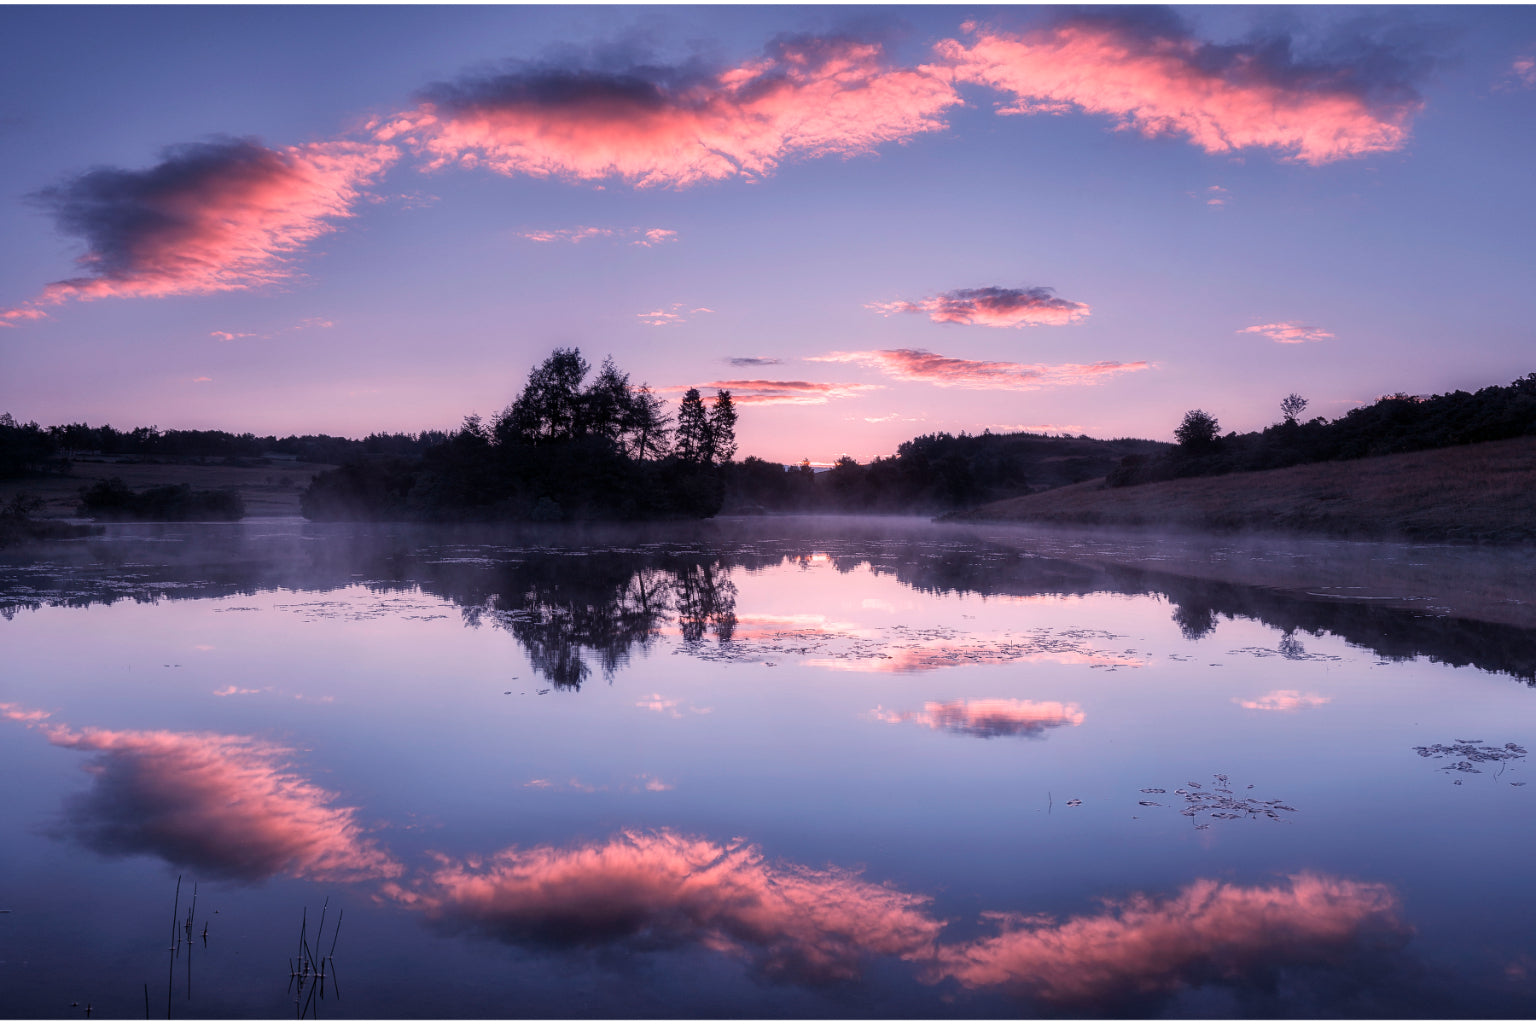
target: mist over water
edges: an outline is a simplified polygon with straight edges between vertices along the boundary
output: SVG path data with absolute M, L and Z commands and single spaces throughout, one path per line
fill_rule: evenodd
M 3 829 L 0 980 L 12 1016 L 131 1015 L 166 1012 L 166 930 L 178 874 L 199 885 L 197 987 L 169 996 L 175 1016 L 279 1016 L 294 1012 L 288 967 L 301 914 L 344 908 L 329 1016 L 1518 1016 L 1536 993 L 1536 945 L 1522 909 L 1532 896 L 1522 865 L 1536 833 L 1527 752 L 1535 738 L 1536 635 L 1518 557 L 1382 545 L 1247 543 L 939 525 L 914 520 L 788 518 L 633 528 L 443 529 L 263 522 L 127 527 L 0 565 L 4 678 L 0 682 L 0 772 L 14 783 Z

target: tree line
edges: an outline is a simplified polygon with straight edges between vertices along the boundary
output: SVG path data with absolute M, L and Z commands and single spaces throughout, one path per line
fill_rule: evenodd
M 448 439 L 447 432 L 429 430 L 418 433 L 373 433 L 360 440 L 324 434 L 291 435 L 284 437 L 213 430 L 162 430 L 154 426 L 119 430 L 108 424 L 94 427 L 82 422 L 43 427 L 35 422 L 19 424 L 10 413 L 0 414 L 0 480 L 68 472 L 69 461 L 83 455 L 125 456 L 147 459 L 220 459 L 236 465 L 254 463 L 273 455 L 290 456 L 299 461 L 335 465 L 360 457 L 374 455 L 414 456 Z
M 1301 422 L 1309 401 L 1297 394 L 1288 395 L 1280 404 L 1281 420 L 1259 432 L 1221 434 L 1217 417 L 1202 409 L 1189 410 L 1173 433 L 1177 444 L 1157 455 L 1133 455 L 1123 460 L 1107 477 L 1109 486 L 1126 486 L 1170 479 L 1279 468 L 1294 465 L 1417 451 L 1536 435 L 1536 372 L 1502 386 L 1424 396 L 1396 393 L 1357 408 L 1332 422 L 1323 416 Z
M 1124 439 L 1109 440 L 1027 433 L 995 434 L 988 431 L 978 435 L 931 433 L 903 442 L 892 457 L 879 457 L 863 465 L 845 455 L 830 468 L 817 473 L 807 461 L 793 468 L 751 457 L 726 467 L 727 509 L 735 512 L 926 513 L 949 511 L 1106 476 L 1125 456 L 1154 454 L 1170 447 L 1164 442 Z
M 589 382 L 590 365 L 576 348 L 561 348 L 533 368 L 519 396 L 488 422 L 473 414 L 454 432 L 414 457 L 361 457 L 316 477 L 300 499 L 305 516 L 315 519 L 505 520 L 636 519 L 712 516 L 725 498 L 722 467 L 735 457 L 737 416 L 730 392 L 722 389 L 708 406 L 696 387 L 687 390 L 673 415 L 645 383 L 637 386 L 608 357 Z

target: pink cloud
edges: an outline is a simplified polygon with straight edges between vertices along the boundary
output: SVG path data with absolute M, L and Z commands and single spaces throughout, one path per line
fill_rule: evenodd
M 880 389 L 880 385 L 788 380 L 742 379 L 707 382 L 697 387 L 731 391 L 734 404 L 757 405 L 822 405 L 832 400 L 855 397 L 871 391 Z
M 652 247 L 677 240 L 678 233 L 671 229 L 654 228 L 648 229 L 635 227 L 623 228 L 580 226 L 572 228 L 534 230 L 519 232 L 518 236 L 527 240 L 541 243 L 552 242 L 566 242 L 574 244 L 593 238 L 628 239 L 633 246 Z
M 51 717 L 51 713 L 45 711 L 24 708 L 13 703 L 0 703 L 0 717 L 30 725 L 43 721 Z
M 446 166 L 483 167 L 502 174 L 591 180 L 615 177 L 643 186 L 683 187 L 705 181 L 769 175 L 785 160 L 798 156 L 855 155 L 946 126 L 941 114 L 961 101 L 950 80 L 927 69 L 891 67 L 880 45 L 844 39 L 802 37 L 775 41 L 762 57 L 712 75 L 642 67 L 620 72 L 536 68 L 428 89 L 418 107 L 372 126 L 378 140 L 400 142 L 425 156 L 429 170 Z
M 1199 193 L 1189 193 L 1203 200 L 1206 205 L 1216 207 L 1221 207 L 1227 204 L 1230 194 L 1230 190 L 1218 185 L 1211 185 Z
M 930 950 L 943 923 L 924 914 L 927 899 L 864 880 L 852 871 L 770 862 L 758 848 L 740 840 L 724 845 L 665 831 L 625 833 L 605 841 L 567 847 L 509 848 L 486 859 L 443 860 L 413 889 L 391 883 L 385 891 L 447 926 L 471 930 L 513 944 L 540 947 L 609 945 L 645 947 L 697 945 L 743 959 L 766 974 L 794 980 L 819 981 L 857 978 L 864 959 L 881 954 L 914 958 Z
M 871 423 L 894 422 L 919 422 L 924 421 L 927 417 L 919 416 L 905 416 L 899 413 L 892 412 L 881 416 L 871 417 L 869 416 L 861 417 L 864 422 Z
M 98 169 L 38 194 L 65 232 L 85 238 L 88 252 L 77 261 L 86 275 L 48 285 L 29 307 L 112 297 L 157 297 L 239 290 L 285 281 L 294 275 L 293 256 L 349 216 L 365 187 L 398 157 L 393 147 L 337 141 L 271 149 L 250 140 L 232 140 L 172 148 L 159 165 L 144 171 Z M 37 311 L 22 308 L 2 315 L 34 317 Z
M 1048 26 L 1014 33 L 967 23 L 970 44 L 948 39 L 936 47 L 939 57 L 952 68 L 957 81 L 981 84 L 1011 95 L 1001 114 L 1065 113 L 1074 109 L 1115 118 L 1118 127 L 1135 129 L 1147 136 L 1180 134 L 1210 154 L 1250 148 L 1269 148 L 1304 163 L 1315 164 L 1399 149 L 1407 143 L 1409 121 L 1423 104 L 1405 82 L 1369 77 L 1392 61 L 1363 59 L 1332 64 L 1295 58 L 1285 37 L 1255 43 L 1225 46 L 1198 41 L 1170 17 L 1095 12 L 1068 16 Z
M 989 286 L 981 288 L 954 290 L 916 302 L 902 301 L 866 304 L 866 308 L 875 310 L 887 316 L 893 313 L 927 313 L 933 322 L 979 325 L 994 327 L 1018 327 L 1040 325 L 1066 325 L 1085 318 L 1091 313 L 1089 305 L 1055 297 L 1052 289 L 1041 287 L 1014 289 Z
M 1292 344 L 1331 339 L 1336 335 L 1317 327 L 1289 322 L 1255 325 L 1241 329 L 1236 333 L 1261 334 L 1281 343 Z
M 230 341 L 242 338 L 254 337 L 254 334 L 243 332 L 211 331 L 208 336 L 225 341 Z
M 1311 693 L 1304 694 L 1294 690 L 1275 690 L 1253 700 L 1240 700 L 1234 697 L 1234 701 L 1245 709 L 1272 711 L 1289 711 L 1320 706 L 1330 702 L 1332 698 L 1326 697 Z
M 1096 384 L 1118 374 L 1150 369 L 1153 365 L 1144 361 L 1054 365 L 970 360 L 943 356 L 919 349 L 892 350 L 832 353 L 817 357 L 808 357 L 811 361 L 853 363 L 876 369 L 897 380 L 928 383 L 943 387 L 1028 391 L 1067 386 Z
M 0 312 L 0 326 L 9 327 L 16 327 L 16 321 L 28 321 L 48 318 L 47 314 L 39 309 L 27 307 L 20 307 Z
M 1536 88 L 1536 56 L 1522 55 L 1513 60 L 1505 77 L 1506 87 L 1511 86 L 1522 88 Z
M 519 237 L 539 243 L 558 241 L 577 243 L 593 237 L 612 237 L 615 229 L 591 227 L 577 227 L 564 229 L 555 229 L 520 232 Z
M 213 378 L 205 376 L 200 376 L 192 378 L 192 383 L 198 383 L 211 382 Z
M 677 240 L 678 234 L 676 230 L 655 228 L 645 230 L 640 238 L 634 240 L 633 244 L 645 247 L 649 247 Z
M 1269 976 L 1279 966 L 1333 967 L 1378 948 L 1399 946 L 1409 933 L 1396 917 L 1397 899 L 1386 886 L 1301 873 L 1278 885 L 1246 887 L 1212 880 L 1198 880 L 1171 899 L 1160 900 L 1142 895 L 1107 904 L 1105 912 L 1057 923 L 1047 918 L 1025 918 L 994 914 L 985 915 L 1000 924 L 1000 934 L 970 943 L 941 947 L 927 980 L 953 979 L 966 988 L 993 988 L 1058 1004 L 1084 1006 L 1165 993 L 1214 981 L 1233 981 Z
M 660 327 L 684 323 L 688 322 L 688 316 L 703 313 L 708 314 L 716 311 L 707 307 L 686 308 L 684 303 L 674 302 L 668 306 L 647 312 L 635 314 L 643 322 L 650 326 Z
M 71 800 L 67 809 L 66 830 L 92 848 L 111 855 L 154 854 L 174 864 L 184 864 L 215 875 L 254 881 L 281 874 L 321 881 L 352 881 L 396 877 L 402 868 L 368 836 L 357 820 L 357 808 L 335 806 L 336 795 L 311 783 L 291 769 L 293 750 L 245 736 L 161 731 L 120 731 L 42 724 L 47 715 L 5 705 L 5 716 L 37 728 L 55 746 L 94 753 L 91 790 Z
M 1055 702 L 1039 702 L 1008 699 L 986 699 L 969 701 L 926 702 L 922 713 L 876 711 L 878 720 L 889 722 L 913 722 L 937 730 L 985 738 L 1001 736 L 1025 736 L 1039 738 L 1047 729 L 1081 725 L 1085 717 L 1078 705 Z

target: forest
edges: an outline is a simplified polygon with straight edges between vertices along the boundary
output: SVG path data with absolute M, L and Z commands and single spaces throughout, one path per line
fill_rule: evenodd
M 531 373 L 519 397 L 488 422 L 472 414 L 454 433 L 415 456 L 363 456 L 316 477 L 301 499 L 306 518 L 327 520 L 509 521 L 632 520 L 709 517 L 719 511 L 724 499 L 723 466 L 734 458 L 736 414 L 729 391 L 720 391 L 708 407 L 697 389 L 688 389 L 673 416 L 647 385 L 635 387 L 609 357 L 589 383 L 590 365 L 575 348 L 557 349 Z
M 312 463 L 337 465 L 356 458 L 379 455 L 414 456 L 448 439 L 443 431 L 386 434 L 377 432 L 359 440 L 322 434 L 284 437 L 236 434 L 220 430 L 164 430 L 152 426 L 120 431 L 109 425 L 94 427 L 81 423 L 43 427 L 35 423 L 20 424 L 8 413 L 0 414 L 0 481 L 67 471 L 68 461 L 81 454 L 130 457 L 140 460 L 219 460 L 232 465 L 254 464 L 275 455 Z
M 1202 409 L 1189 410 L 1175 432 L 1177 444 L 1155 455 L 1130 455 L 1107 476 L 1108 486 L 1119 487 L 1187 477 L 1208 476 L 1417 451 L 1536 435 L 1536 373 L 1530 373 L 1506 386 L 1490 386 L 1471 393 L 1462 390 L 1443 394 L 1414 396 L 1401 393 L 1384 396 L 1333 421 L 1319 416 L 1303 423 L 1301 417 L 1309 402 L 1299 394 L 1288 395 L 1280 404 L 1282 419 L 1261 431 L 1220 435 L 1218 420 Z
M 827 469 L 736 457 L 737 412 L 728 390 L 708 400 L 691 388 L 673 408 L 606 359 L 596 372 L 575 348 L 557 349 L 531 372 L 520 394 L 491 420 L 469 415 L 457 430 L 370 435 L 360 440 L 320 435 L 260 436 L 212 430 L 117 429 L 78 424 L 44 427 L 0 414 L 0 481 L 69 473 L 70 459 L 87 454 L 147 461 L 213 461 L 226 465 L 254 465 L 282 457 L 338 466 L 314 478 L 301 500 L 306 517 L 323 520 L 509 521 L 635 520 L 708 517 L 715 514 L 858 513 L 936 514 L 1103 477 L 1111 487 L 1429 449 L 1536 434 L 1536 372 L 1505 385 L 1429 396 L 1388 395 L 1333 420 L 1302 418 L 1309 402 L 1295 393 L 1280 403 L 1281 420 L 1259 432 L 1222 434 L 1214 415 L 1191 409 L 1174 432 L 1175 443 L 1133 439 L 1098 440 L 1081 435 L 931 433 L 903 442 L 893 455 L 862 464 L 846 456 Z M 102 486 L 82 501 L 82 513 L 100 517 L 239 517 L 239 507 L 227 496 L 166 490 L 151 496 Z

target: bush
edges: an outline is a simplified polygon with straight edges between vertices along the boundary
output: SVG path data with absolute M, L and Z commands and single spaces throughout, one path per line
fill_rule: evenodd
M 96 519 L 181 521 L 198 520 L 237 521 L 245 515 L 243 500 L 235 489 L 194 490 L 187 484 L 157 486 L 136 493 L 119 478 L 114 477 L 81 490 L 81 502 L 76 513 Z

